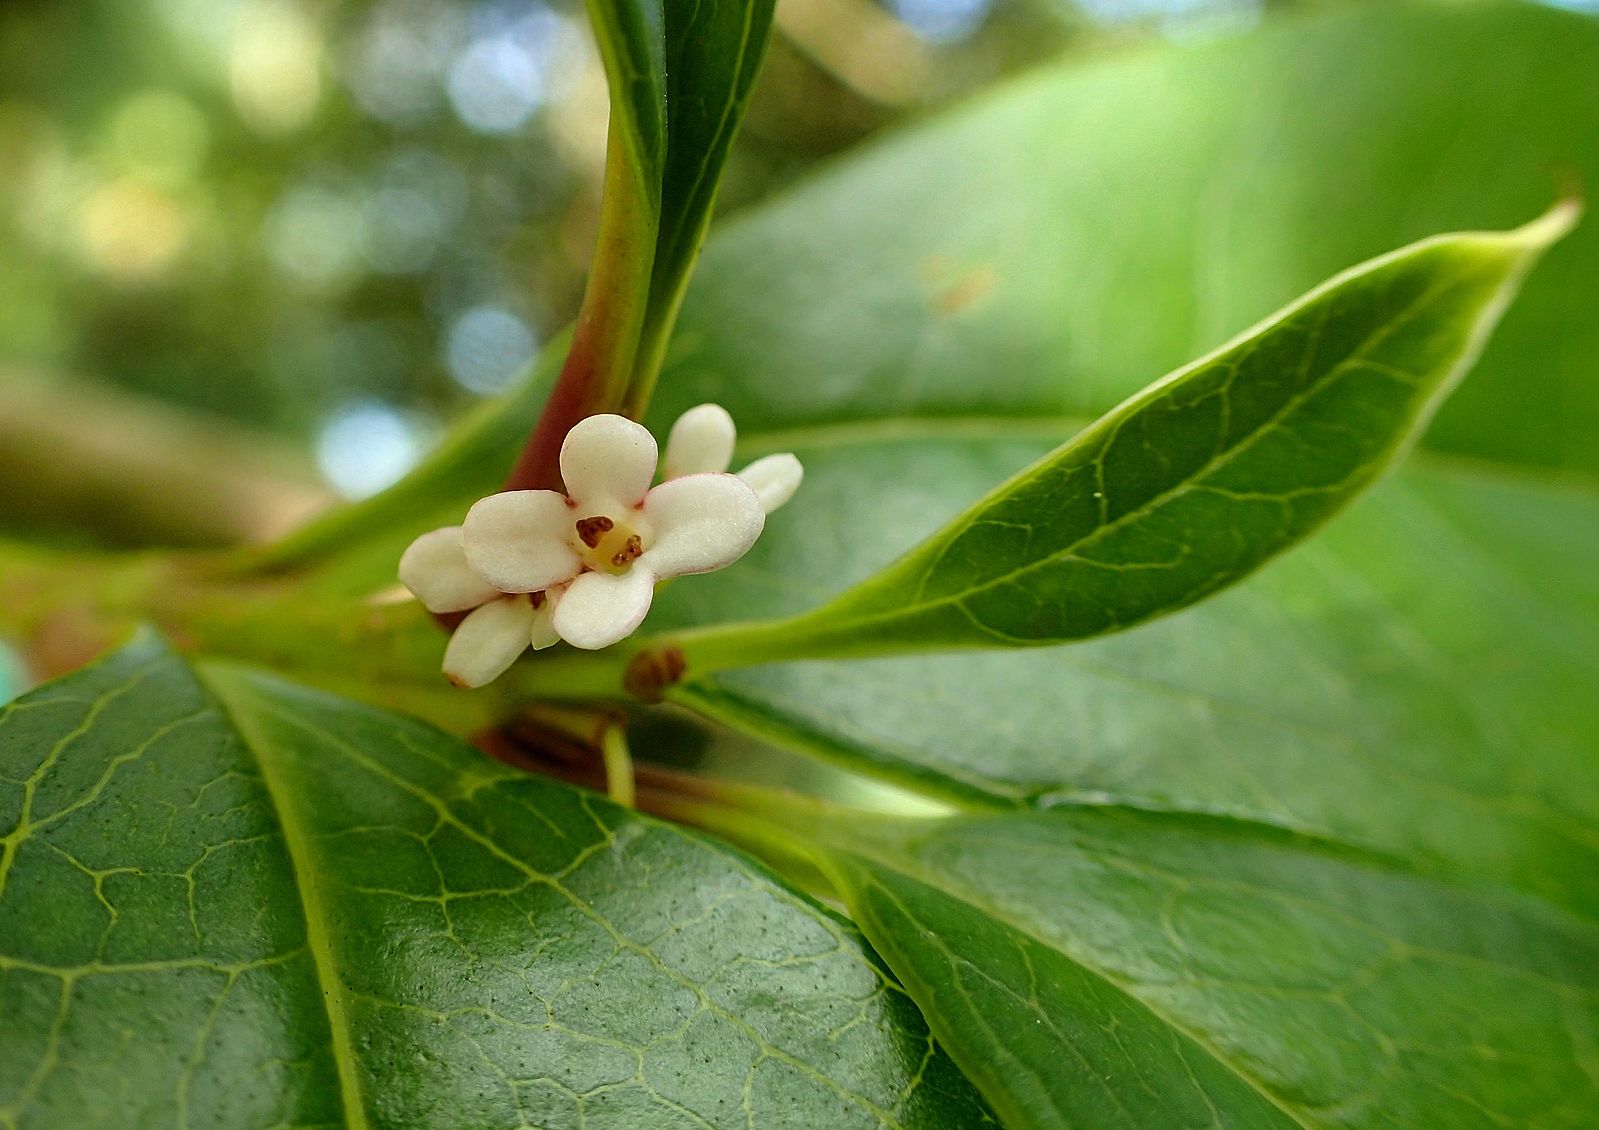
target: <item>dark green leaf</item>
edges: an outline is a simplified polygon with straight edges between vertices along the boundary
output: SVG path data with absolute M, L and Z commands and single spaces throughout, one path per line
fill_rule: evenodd
M 773 15 L 774 0 L 663 0 L 666 35 L 665 60 L 668 145 L 662 176 L 662 212 L 651 297 L 654 347 L 662 350 L 704 238 L 725 158 L 742 117 L 765 50 Z
M 1599 1108 L 1594 1056 L 1599 1028 L 1599 928 L 1516 896 L 1453 886 L 1377 860 L 1248 824 L 1169 815 L 1080 809 L 1030 815 L 835 829 L 823 851 L 856 919 L 925 1008 L 935 1031 L 1011 1126 L 1081 1130 L 1192 1126 L 1465 1130 L 1586 1128 Z
M 20 700 L 0 714 L 0 1122 L 20 1127 L 492 1127 L 952 1127 L 988 1121 L 980 1103 L 930 1040 L 915 1008 L 881 972 L 853 928 L 729 851 L 577 791 L 503 768 L 423 725 L 232 668 L 206 667 L 201 682 L 163 647 L 147 640 Z
M 1160 381 L 994 491 L 891 567 L 797 620 L 685 636 L 681 644 L 692 670 L 766 659 L 885 654 L 943 648 L 1040 645 L 1106 634 L 1187 605 L 1236 582 L 1272 556 L 1307 536 L 1366 487 L 1409 444 L 1474 359 L 1531 264 L 1576 218 L 1564 206 L 1516 233 L 1439 236 L 1347 272 L 1225 348 Z

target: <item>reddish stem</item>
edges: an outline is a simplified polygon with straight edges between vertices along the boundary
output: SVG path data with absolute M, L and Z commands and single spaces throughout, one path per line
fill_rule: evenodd
M 570 351 L 548 400 L 504 488 L 562 490 L 558 453 L 566 435 L 577 422 L 593 414 L 624 411 L 648 298 L 659 218 L 656 200 L 639 181 L 637 169 L 614 127 L 610 136 L 596 252 Z

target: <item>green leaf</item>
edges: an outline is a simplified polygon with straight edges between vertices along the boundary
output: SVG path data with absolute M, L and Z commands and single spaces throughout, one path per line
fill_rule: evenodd
M 1599 1106 L 1594 1040 L 1599 1030 L 1599 927 L 1517 896 L 1441 882 L 1395 864 L 1257 826 L 1194 817 L 1084 808 L 1029 815 L 830 828 L 820 850 L 858 922 L 923 1006 L 938 1036 L 1011 1126 L 1083 1130 L 1178 1126 L 1448 1130 L 1587 1128 Z
M 1599 497 L 1566 487 L 1419 460 L 1384 483 L 1317 537 L 1208 603 L 1133 631 L 1058 649 L 786 664 L 720 673 L 676 688 L 674 700 L 744 731 L 970 805 L 1044 806 L 1089 800 L 1225 814 L 1357 843 L 1402 856 L 1422 868 L 1492 878 L 1599 917 L 1599 715 L 1592 692 L 1599 674 Z M 892 440 L 879 437 L 801 449 L 808 482 L 740 567 L 662 592 L 663 623 L 699 624 L 729 614 L 781 616 L 814 605 L 829 585 L 867 576 L 1006 471 L 1027 463 L 1045 443 L 1004 432 L 984 438 L 952 424 Z M 878 530 L 880 541 L 814 535 L 817 530 Z M 860 482 L 888 483 L 898 474 L 914 489 L 861 491 Z
M 947 1127 L 988 1122 L 981 1103 L 930 1040 L 916 1009 L 879 967 L 852 927 L 730 851 L 583 793 L 494 764 L 426 726 L 235 668 L 210 666 L 195 674 L 148 638 L 96 665 L 27 695 L 0 714 L 0 1118 L 8 1126 L 642 1127 L 765 1126 Z
M 635 197 L 636 231 L 614 245 L 621 250 L 653 245 L 653 251 L 640 261 L 648 272 L 647 297 L 638 352 L 644 387 L 634 392 L 634 411 L 646 404 L 687 282 L 699 253 L 727 153 L 742 117 L 770 30 L 774 0 L 711 0 L 689 3 L 678 0 L 591 0 L 588 6 L 606 67 L 613 111 L 613 138 L 620 136 L 627 161 L 608 178 L 607 191 Z
M 661 172 L 667 160 L 667 95 L 665 71 L 665 35 L 663 5 L 656 0 L 590 0 L 587 9 L 606 74 L 612 112 L 611 123 L 612 137 L 620 137 L 632 178 L 643 198 L 650 202 L 652 217 L 659 218 L 661 206 Z
M 1574 208 L 1563 206 L 1515 233 L 1438 236 L 1346 272 L 1224 348 L 1159 381 L 993 492 L 888 569 L 815 610 L 790 621 L 692 633 L 680 641 L 691 671 L 766 659 L 886 654 L 947 648 L 1041 645 L 1091 637 L 1129 627 L 1224 589 L 1312 532 L 1365 488 L 1411 441 L 1469 367 L 1533 262 L 1576 221 Z
M 662 211 L 644 348 L 655 350 L 658 365 L 707 230 L 724 162 L 742 117 L 770 35 L 774 0 L 665 0 L 665 67 L 669 141 L 662 176 Z
M 1569 186 L 1598 187 L 1599 19 L 1528 3 L 1400 4 L 1384 1 L 1266 23 L 1260 31 L 1196 46 L 1145 49 L 1044 69 L 858 151 L 718 229 L 684 308 L 653 422 L 666 425 L 682 409 L 707 399 L 722 403 L 746 431 L 777 431 L 889 417 L 1097 417 L 1162 373 L 1180 367 L 1346 267 L 1437 232 L 1509 227 L 1535 214 Z M 1548 257 L 1466 385 L 1441 413 L 1426 442 L 1450 452 L 1599 472 L 1599 234 L 1589 223 Z
M 1599 20 L 1524 4 L 1404 5 L 1381 3 L 1267 24 L 1264 31 L 1194 47 L 1167 47 L 1045 69 L 854 153 L 716 230 L 685 301 L 650 423 L 659 430 L 685 408 L 709 399 L 726 405 L 743 430 L 745 454 L 826 442 L 845 424 L 888 434 L 977 420 L 1036 432 L 1035 420 L 1090 419 L 1349 265 L 1435 232 L 1515 224 L 1549 202 L 1554 170 L 1599 185 L 1599 155 L 1589 123 L 1599 114 Z M 1599 471 L 1599 319 L 1599 224 L 1586 224 L 1549 255 L 1459 394 L 1451 398 L 1424 442 L 1474 456 Z M 523 388 L 472 417 L 441 453 L 389 492 L 322 521 L 273 555 L 273 565 L 325 563 L 328 590 L 361 594 L 392 582 L 394 561 L 416 533 L 459 520 L 467 505 L 501 485 L 542 389 Z M 919 488 L 879 482 L 920 506 Z

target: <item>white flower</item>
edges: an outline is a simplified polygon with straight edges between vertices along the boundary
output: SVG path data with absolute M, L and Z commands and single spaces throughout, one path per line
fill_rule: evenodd
M 600 649 L 631 635 L 648 612 L 656 583 L 668 577 L 719 570 L 747 552 L 764 526 L 764 511 L 753 489 L 736 476 L 715 472 L 685 474 L 650 489 L 657 462 L 656 442 L 645 428 L 618 415 L 598 415 L 580 421 L 564 439 L 559 462 L 567 495 L 545 490 L 509 491 L 482 499 L 469 510 L 461 531 L 466 560 L 477 575 L 502 592 L 535 592 L 567 584 L 553 611 L 553 626 L 561 638 L 582 649 Z
M 763 528 L 766 512 L 789 500 L 803 475 L 793 455 L 767 456 L 736 476 L 725 473 L 736 432 L 726 412 L 716 405 L 701 405 L 678 419 L 669 438 L 664 482 L 650 489 L 656 471 L 657 444 L 645 428 L 618 415 L 597 415 L 581 421 L 567 434 L 559 458 L 566 491 L 518 490 L 491 495 L 471 507 L 462 526 L 434 530 L 415 540 L 400 559 L 400 580 L 435 614 L 472 610 L 456 629 L 445 654 L 444 672 L 460 686 L 481 686 L 500 675 L 526 647 L 544 648 L 562 639 L 582 649 L 604 648 L 632 634 L 648 612 L 656 583 L 671 577 L 720 569 L 744 555 Z
M 460 526 L 436 529 L 418 537 L 401 556 L 399 578 L 429 611 L 441 614 L 471 610 L 454 631 L 445 652 L 443 669 L 453 683 L 467 687 L 482 686 L 496 678 L 529 646 L 539 650 L 560 641 L 553 625 L 553 612 L 560 595 L 560 586 L 534 593 L 505 593 L 484 581 L 466 562 Z
M 674 424 L 668 436 L 664 461 L 663 478 L 669 480 L 696 473 L 723 472 L 729 468 L 736 437 L 735 425 L 726 410 L 715 404 L 702 404 L 683 413 Z M 804 468 L 793 454 L 771 454 L 755 461 L 736 474 L 755 491 L 765 512 L 770 513 L 789 501 L 801 483 Z

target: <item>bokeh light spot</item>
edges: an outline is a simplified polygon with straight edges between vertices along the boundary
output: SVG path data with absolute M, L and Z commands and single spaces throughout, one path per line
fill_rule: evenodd
M 351 49 L 345 78 L 356 100 L 367 113 L 393 126 L 406 127 L 418 125 L 433 115 L 441 100 L 439 80 L 466 37 L 464 14 L 456 7 L 436 4 L 429 0 L 393 0 L 374 7 Z
M 378 171 L 375 184 L 364 206 L 363 244 L 367 260 L 376 271 L 391 274 L 417 273 L 429 267 L 466 210 L 467 188 L 464 174 L 455 164 L 422 148 L 398 152 Z
M 333 413 L 321 429 L 317 441 L 317 458 L 320 469 L 333 488 L 346 498 L 357 499 L 372 495 L 395 482 L 414 466 L 422 454 L 423 437 L 416 421 L 389 405 L 373 399 L 349 402 Z
M 230 79 L 235 105 L 245 122 L 263 134 L 287 133 L 308 124 L 313 115 L 320 96 L 321 45 L 317 31 L 304 11 L 291 0 L 255 0 L 239 14 L 235 27 L 229 61 Z
M 1081 6 L 1091 17 L 1107 23 L 1153 22 L 1163 34 L 1172 39 L 1189 40 L 1238 33 L 1256 25 L 1264 15 L 1264 0 L 1079 0 Z
M 181 209 L 168 194 L 135 178 L 124 177 L 96 189 L 86 200 L 77 218 L 82 249 L 92 265 L 108 274 L 126 280 L 146 279 L 161 273 L 183 249 L 190 227 Z
M 0 640 L 0 705 L 10 701 L 28 689 L 30 681 L 20 655 L 8 644 L 4 640 Z
M 166 90 L 148 90 L 130 97 L 121 104 L 111 123 L 110 140 L 113 151 L 123 164 L 150 179 L 165 184 L 179 184 L 192 178 L 199 168 L 207 145 L 209 129 L 203 114 L 186 98 Z
M 448 89 L 452 105 L 460 119 L 472 129 L 486 133 L 505 133 L 520 127 L 543 103 L 546 96 L 542 70 L 532 54 L 509 38 L 498 37 L 472 43 L 450 67 Z
M 358 268 L 362 251 L 362 210 L 358 199 L 322 186 L 300 185 L 285 193 L 267 217 L 264 230 L 265 243 L 271 259 L 282 273 L 303 283 L 315 286 L 326 285 L 352 275 Z
M 491 395 L 507 388 L 533 359 L 537 349 L 537 341 L 533 331 L 525 321 L 503 308 L 480 306 L 467 311 L 454 320 L 449 330 L 445 347 L 446 366 L 452 377 L 467 390 L 483 395 Z
M 970 36 L 980 28 L 992 7 L 992 0 L 889 0 L 894 14 L 919 37 L 930 42 L 942 44 L 957 42 Z

